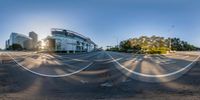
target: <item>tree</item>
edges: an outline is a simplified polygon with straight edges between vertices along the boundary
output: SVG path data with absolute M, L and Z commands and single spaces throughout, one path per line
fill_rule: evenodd
M 119 50 L 118 46 L 110 48 L 109 50 L 114 51 L 130 52 L 134 52 L 134 53 L 138 52 L 143 53 L 153 53 L 151 54 L 158 53 L 168 53 L 166 52 L 170 50 L 170 40 L 169 38 L 165 39 L 164 37 L 154 36 L 150 37 L 144 36 L 142 36 L 138 38 L 134 38 L 126 40 L 120 42 L 120 48 Z M 200 50 L 199 48 L 192 45 L 186 42 L 181 40 L 178 38 L 172 38 L 171 41 L 171 48 L 172 50 L 181 51 L 185 51 Z
M 171 39 L 172 43 L 172 50 L 183 51 L 190 51 L 199 50 L 199 48 L 194 46 L 195 45 L 192 45 L 185 41 L 182 41 L 178 38 L 173 38 Z
M 120 48 L 123 50 L 121 51 L 125 51 L 125 52 L 129 49 L 131 49 L 131 44 L 130 40 L 124 40 L 126 41 L 121 41 L 120 44 Z
M 14 50 L 22 50 L 23 49 L 21 45 L 19 44 L 12 44 L 9 48 L 9 49 Z

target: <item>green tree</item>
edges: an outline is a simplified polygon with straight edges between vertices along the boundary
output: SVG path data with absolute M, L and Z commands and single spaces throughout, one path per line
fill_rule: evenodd
M 171 42 L 171 48 L 172 50 L 181 51 L 185 51 L 200 50 L 199 48 L 192 45 L 186 42 L 181 40 L 178 38 L 170 38 L 166 39 L 163 37 L 154 36 L 150 37 L 144 36 L 142 36 L 138 38 L 134 38 L 126 40 L 120 42 L 120 48 L 117 47 L 119 46 L 113 47 L 109 50 L 115 51 L 132 52 L 149 53 L 153 53 L 151 54 L 158 53 L 165 53 L 171 49 L 169 49 L 170 45 L 170 40 Z
M 131 45 L 131 41 L 129 40 L 124 40 L 126 41 L 121 41 L 120 44 L 121 51 L 127 52 L 128 50 L 132 49 Z
M 14 45 L 10 46 L 10 49 L 13 50 L 23 50 L 22 46 L 19 44 L 12 44 Z
M 178 38 L 173 38 L 171 39 L 172 43 L 172 50 L 183 51 L 190 51 L 199 50 L 199 48 L 194 46 L 195 45 L 192 45 L 187 42 L 183 41 Z

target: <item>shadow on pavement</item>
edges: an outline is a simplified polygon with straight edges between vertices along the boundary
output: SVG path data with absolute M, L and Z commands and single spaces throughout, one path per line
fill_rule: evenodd
M 191 70 L 186 73 L 181 77 L 173 81 L 161 83 L 148 83 L 135 80 L 128 77 L 123 74 L 111 63 L 107 65 L 105 64 L 98 64 L 94 67 L 92 67 L 77 74 L 68 77 L 54 78 L 44 77 L 38 76 L 26 71 L 14 63 L 0 65 L 0 71 L 4 70 L 7 74 L 0 74 L 0 86 L 4 88 L 5 87 L 9 89 L 2 89 L 1 93 L 9 94 L 8 96 L 15 98 L 15 97 L 20 99 L 22 98 L 28 99 L 32 98 L 47 99 L 59 98 L 64 99 L 64 98 L 71 99 L 112 99 L 117 99 L 121 98 L 123 99 L 128 98 L 132 99 L 138 96 L 146 96 L 143 98 L 147 98 L 152 96 L 155 97 L 159 94 L 169 95 L 171 94 L 192 95 L 196 95 L 200 94 L 200 63 L 198 62 Z M 109 82 L 113 85 L 109 86 L 102 86 L 101 84 L 106 83 L 104 82 Z M 2 82 L 7 81 L 4 83 Z

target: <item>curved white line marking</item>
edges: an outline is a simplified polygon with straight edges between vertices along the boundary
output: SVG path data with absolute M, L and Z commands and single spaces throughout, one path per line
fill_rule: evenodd
M 40 76 L 51 77 L 64 77 L 72 75 L 80 72 L 87 68 L 94 63 L 92 62 L 90 63 L 86 66 L 81 69 L 71 73 L 59 75 L 52 75 L 42 74 L 31 70 L 17 62 L 10 54 L 6 53 L 9 57 L 11 57 L 14 61 L 15 62 L 20 66 L 26 70 L 32 73 Z
M 68 57 L 61 57 L 59 58 L 64 58 L 62 59 L 66 58 L 73 61 L 85 62 L 89 62 L 89 60 L 80 59 L 76 59 Z
M 133 73 L 133 74 L 145 77 L 151 77 L 155 78 L 162 77 L 166 77 L 177 74 L 178 73 L 185 70 L 186 69 L 196 62 L 200 57 L 200 55 L 193 61 L 189 64 L 183 68 L 182 68 L 179 70 L 171 73 L 160 75 L 153 75 L 145 74 L 137 72 L 134 71 L 129 69 L 122 65 L 117 61 L 116 62 L 116 58 L 115 60 L 111 55 L 106 52 L 107 55 L 113 59 L 113 61 L 115 61 L 118 65 L 131 73 Z
M 110 59 L 105 59 L 93 60 L 95 61 L 104 62 L 105 61 L 112 60 L 112 58 L 108 58 Z

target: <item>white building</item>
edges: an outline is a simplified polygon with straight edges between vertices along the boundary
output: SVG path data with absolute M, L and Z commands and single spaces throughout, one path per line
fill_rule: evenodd
M 55 51 L 59 51 L 76 52 L 90 52 L 94 50 L 95 50 L 95 49 L 97 45 L 92 41 L 91 40 L 91 39 L 80 34 L 76 32 L 68 30 L 62 29 L 53 28 L 52 30 L 51 28 L 51 31 L 52 37 L 50 38 L 54 39 L 55 43 L 54 41 L 55 45 L 54 49 Z

